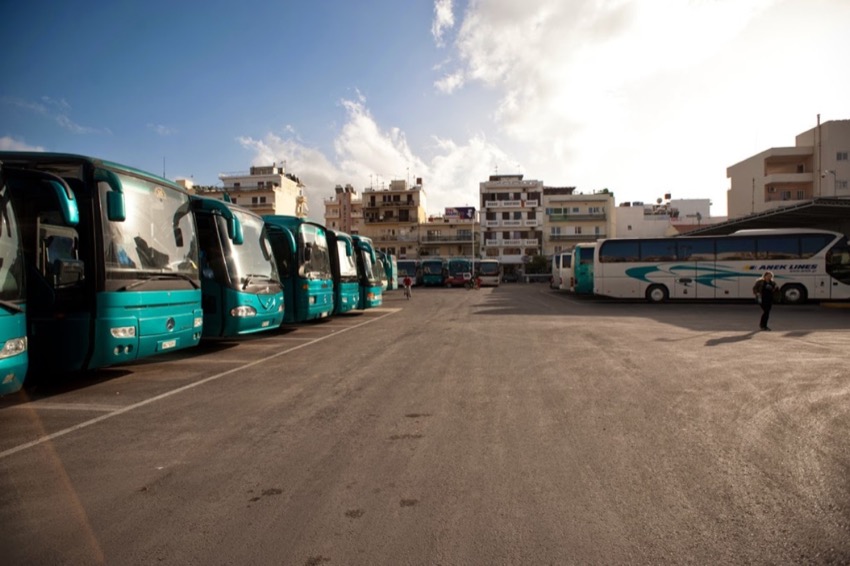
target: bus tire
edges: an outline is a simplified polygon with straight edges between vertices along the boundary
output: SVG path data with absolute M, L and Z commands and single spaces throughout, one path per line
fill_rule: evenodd
M 805 303 L 807 299 L 806 289 L 802 286 L 797 284 L 790 284 L 783 287 L 781 291 L 782 302 L 785 304 L 794 305 Z
M 649 286 L 646 291 L 645 295 L 647 300 L 651 303 L 661 303 L 666 301 L 669 297 L 669 293 L 665 285 L 654 284 Z

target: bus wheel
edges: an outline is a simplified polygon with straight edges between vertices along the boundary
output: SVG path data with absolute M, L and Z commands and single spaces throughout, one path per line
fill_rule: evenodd
M 652 303 L 660 303 L 665 301 L 668 299 L 669 295 L 667 288 L 665 286 L 656 284 L 648 287 L 645 295 L 647 300 Z
M 795 284 L 789 284 L 782 288 L 781 293 L 783 303 L 792 305 L 801 304 L 805 302 L 807 298 L 807 294 L 805 289 L 803 286 Z

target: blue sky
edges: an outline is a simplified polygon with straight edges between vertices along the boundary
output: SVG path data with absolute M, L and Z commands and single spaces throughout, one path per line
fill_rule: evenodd
M 821 121 L 850 119 L 850 75 L 844 71 L 850 47 L 850 2 L 843 0 L 428 0 L 178 2 L 172 1 L 30 1 L 5 3 L 0 29 L 5 45 L 0 57 L 0 148 L 83 153 L 205 185 L 220 184 L 218 175 L 276 161 L 305 182 L 312 216 L 322 216 L 322 201 L 336 185 L 350 183 L 359 191 L 397 179 L 423 177 L 429 212 L 477 203 L 478 183 L 494 173 L 520 173 L 551 186 L 574 186 L 582 193 L 609 187 L 619 201 L 652 201 L 668 192 L 675 198 L 711 198 L 713 215 L 726 214 L 726 168 L 770 147 L 794 145 L 794 137 Z

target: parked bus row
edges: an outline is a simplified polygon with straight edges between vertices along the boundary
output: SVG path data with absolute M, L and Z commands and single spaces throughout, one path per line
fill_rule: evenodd
M 420 260 L 398 260 L 398 278 L 402 280 L 409 276 L 414 286 L 455 287 L 461 287 L 469 285 L 476 277 L 482 286 L 498 286 L 501 280 L 502 272 L 501 263 L 494 259 L 474 260 L 470 258 L 454 257 L 452 258 L 428 258 Z
M 20 390 L 27 374 L 58 375 L 110 366 L 197 345 L 202 338 L 234 337 L 272 329 L 284 323 L 295 323 L 382 305 L 381 277 L 377 274 L 378 257 L 369 238 L 335 232 L 306 219 L 284 216 L 260 216 L 234 204 L 191 194 L 178 185 L 149 173 L 103 160 L 68 154 L 0 152 L 0 376 L 0 395 Z
M 785 304 L 797 304 L 812 300 L 850 300 L 850 246 L 846 235 L 831 231 L 803 228 L 740 230 L 729 235 L 646 238 L 606 239 L 593 243 L 576 245 L 569 259 L 564 256 L 553 260 L 553 286 L 557 278 L 559 289 L 567 289 L 577 294 L 594 294 L 613 298 L 642 299 L 655 303 L 676 299 L 752 299 L 753 285 L 766 271 L 771 271 L 778 286 L 779 299 Z M 555 274 L 555 265 L 559 265 L 559 276 Z

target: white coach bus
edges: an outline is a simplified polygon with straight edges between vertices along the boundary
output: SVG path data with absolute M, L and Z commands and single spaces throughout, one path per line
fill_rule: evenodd
M 594 293 L 615 298 L 642 298 L 657 303 L 672 299 L 752 299 L 754 282 L 766 271 L 773 272 L 784 303 L 797 304 L 807 300 L 850 299 L 850 246 L 844 234 L 822 230 L 801 228 L 797 229 L 773 229 L 741 230 L 729 235 L 634 239 L 609 239 L 599 241 L 594 258 Z

